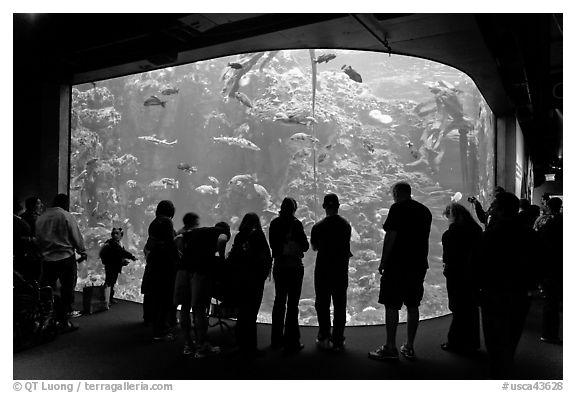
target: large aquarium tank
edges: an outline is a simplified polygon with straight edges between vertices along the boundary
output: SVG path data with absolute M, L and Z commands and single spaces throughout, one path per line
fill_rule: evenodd
M 441 236 L 449 224 L 441 214 L 450 201 L 459 201 L 468 206 L 467 197 L 474 195 L 485 205 L 494 185 L 494 115 L 472 80 L 461 71 L 439 63 L 418 58 L 363 51 L 318 49 L 247 53 L 73 86 L 72 93 L 70 190 L 72 211 L 81 227 L 90 258 L 79 266 L 77 289 L 104 282 L 104 270 L 97 253 L 114 226 L 124 228 L 124 246 L 139 258 L 125 267 L 116 287 L 116 297 L 138 302 L 142 300 L 140 288 L 145 265 L 143 250 L 158 201 L 169 198 L 176 206 L 175 229 L 182 228 L 182 216 L 189 211 L 199 213 L 202 226 L 211 226 L 222 219 L 230 223 L 234 237 L 244 213 L 257 212 L 267 235 L 270 221 L 277 216 L 282 199 L 288 195 L 298 200 L 297 214 L 309 236 L 312 225 L 325 215 L 321 207 L 323 195 L 332 191 L 340 197 L 340 214 L 352 224 L 352 257 L 350 261 L 347 313 L 348 325 L 384 324 L 384 308 L 377 302 L 380 278 L 377 272 L 385 233 L 381 227 L 393 202 L 390 187 L 398 181 L 410 182 L 414 199 L 426 205 L 433 212 L 428 269 L 420 315 L 422 319 L 448 314 L 445 280 L 443 276 Z M 313 275 L 316 252 L 309 250 L 304 257 L 305 272 L 300 305 L 300 324 L 317 325 L 314 301 Z M 274 283 L 267 280 L 259 317 L 260 322 L 270 322 L 274 295 Z

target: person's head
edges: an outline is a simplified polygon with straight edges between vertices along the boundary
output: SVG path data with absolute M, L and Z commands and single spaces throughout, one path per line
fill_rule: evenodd
M 228 238 L 229 240 L 231 237 L 231 233 L 230 226 L 227 222 L 223 222 L 223 221 L 215 224 L 214 227 L 220 229 Z
M 65 210 L 69 210 L 69 198 L 67 194 L 65 194 L 61 193 L 61 194 L 56 195 L 53 201 L 52 206 L 61 208 Z
M 297 209 L 297 204 L 296 200 L 290 197 L 287 197 L 283 199 L 280 209 L 280 213 L 279 211 L 280 216 L 294 216 L 295 213 Z
M 529 203 L 528 199 L 522 198 L 519 203 L 519 207 L 521 211 L 526 211 L 528 210 L 530 206 L 530 201 Z
M 468 209 L 459 203 L 454 202 L 447 205 L 443 213 L 446 218 L 452 223 L 461 224 L 466 224 L 470 223 L 475 222 L 471 214 Z
M 557 197 L 551 197 L 547 202 L 547 207 L 550 213 L 552 214 L 556 214 L 560 212 L 562 207 L 562 199 L 561 199 Z
M 331 193 L 326 195 L 325 194 L 322 206 L 325 210 L 327 214 L 330 214 L 337 213 L 340 205 L 339 200 L 337 195 L 333 193 Z
M 245 231 L 249 232 L 255 229 L 258 230 L 262 230 L 259 216 L 256 213 L 253 212 L 245 214 L 240 224 L 239 229 L 240 232 L 245 232 Z
M 411 197 L 411 189 L 410 185 L 406 182 L 397 182 L 392 188 L 392 194 L 394 201 L 394 202 L 398 202 L 412 198 Z
M 494 196 L 500 193 L 506 192 L 504 188 L 500 186 L 496 186 L 494 189 L 493 194 Z
M 503 192 L 496 195 L 494 201 L 491 206 L 490 212 L 494 217 L 499 219 L 504 218 L 512 218 L 518 214 L 519 206 L 519 200 L 514 194 L 507 192 Z
M 170 217 L 168 218 L 173 218 L 175 213 L 175 208 L 173 204 L 170 200 L 163 200 L 158 203 L 155 213 L 156 217 L 161 216 Z
M 40 198 L 36 196 L 30 196 L 32 197 L 28 197 L 25 201 L 25 207 L 26 211 L 29 211 L 38 214 L 40 214 L 42 210 L 42 202 Z
M 121 227 L 115 228 L 117 227 L 113 227 L 111 233 L 111 238 L 114 240 L 119 242 L 122 239 L 123 235 L 123 230 Z
M 199 224 L 199 217 L 197 214 L 192 212 L 189 212 L 184 215 L 182 220 L 185 228 L 193 228 L 198 226 Z

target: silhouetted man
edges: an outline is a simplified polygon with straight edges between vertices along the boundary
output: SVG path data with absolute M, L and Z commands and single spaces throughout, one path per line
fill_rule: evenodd
M 396 345 L 396 333 L 399 320 L 399 311 L 404 303 L 407 308 L 407 342 L 401 346 L 400 351 L 407 359 L 415 359 L 413 347 L 419 320 L 419 312 L 418 308 L 423 295 L 423 284 L 425 275 L 428 268 L 428 240 L 430 231 L 432 216 L 428 208 L 411 198 L 411 186 L 405 182 L 399 182 L 393 186 L 392 191 L 394 202 L 391 207 L 383 228 L 386 232 L 381 261 L 378 271 L 382 274 L 380 287 L 379 302 L 385 305 L 386 334 L 386 344 L 369 353 L 370 358 L 379 360 L 398 359 L 398 351 Z
M 72 306 L 74 299 L 74 289 L 76 278 L 77 263 L 75 253 L 81 254 L 78 263 L 85 260 L 87 256 L 82 235 L 75 219 L 68 211 L 69 207 L 69 197 L 65 194 L 59 194 L 54 198 L 53 207 L 47 209 L 45 213 L 36 220 L 36 235 L 44 261 L 43 270 L 43 284 L 50 286 L 55 290 L 57 281 L 60 280 L 61 307 L 57 312 L 57 317 L 64 330 L 74 330 L 78 328 L 68 321 L 68 315 L 72 310 Z
M 346 313 L 349 259 L 352 255 L 350 250 L 351 227 L 346 219 L 338 215 L 339 201 L 336 194 L 327 194 L 324 198 L 323 206 L 327 216 L 313 226 L 310 240 L 313 250 L 318 251 L 315 267 L 314 282 L 316 297 L 315 304 L 318 320 L 319 330 L 316 342 L 321 349 L 343 350 L 344 346 L 344 330 L 346 322 Z M 331 334 L 330 305 L 332 301 L 334 310 L 333 330 Z

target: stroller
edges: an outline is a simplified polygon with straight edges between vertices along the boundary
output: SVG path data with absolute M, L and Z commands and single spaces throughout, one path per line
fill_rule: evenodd
M 18 273 L 14 270 L 13 275 L 13 333 L 14 353 L 22 350 L 54 339 L 58 333 L 58 324 L 54 316 L 54 312 L 55 302 L 52 287 L 44 287 L 40 288 L 37 281 L 27 281 Z

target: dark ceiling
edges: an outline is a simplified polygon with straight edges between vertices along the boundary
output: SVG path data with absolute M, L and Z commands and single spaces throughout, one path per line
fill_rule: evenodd
M 525 135 L 537 176 L 550 171 L 550 165 L 562 166 L 558 159 L 562 143 L 563 51 L 563 14 L 14 14 L 14 50 L 15 82 L 28 73 L 40 73 L 44 79 L 75 84 L 238 53 L 289 48 L 343 48 L 387 52 L 389 47 L 392 53 L 416 56 L 445 63 L 466 72 L 476 83 L 496 115 L 515 114 Z

